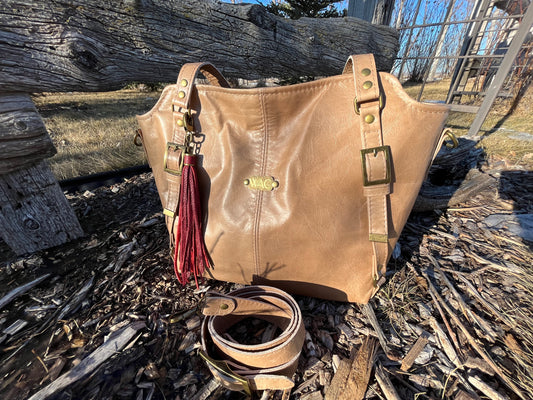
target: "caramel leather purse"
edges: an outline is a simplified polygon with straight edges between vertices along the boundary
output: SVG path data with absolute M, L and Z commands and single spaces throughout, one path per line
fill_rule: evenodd
M 138 118 L 141 139 L 154 174 L 165 215 L 178 278 L 184 283 L 192 278 L 209 277 L 224 281 L 278 287 L 291 293 L 341 301 L 366 303 L 383 281 L 387 263 L 407 219 L 432 160 L 443 140 L 442 130 L 449 111 L 449 106 L 416 102 L 404 92 L 398 80 L 388 73 L 378 72 L 372 55 L 355 55 L 348 58 L 343 74 L 292 86 L 240 89 L 231 88 L 217 69 L 208 63 L 184 64 L 176 84 L 166 87 L 154 108 Z M 194 83 L 199 72 L 206 76 L 208 84 Z

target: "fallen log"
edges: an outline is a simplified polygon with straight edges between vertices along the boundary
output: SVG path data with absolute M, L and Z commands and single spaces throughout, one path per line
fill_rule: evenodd
M 227 76 L 253 79 L 273 77 L 325 76 L 340 73 L 348 55 L 373 52 L 380 70 L 390 70 L 398 49 L 398 34 L 394 29 L 369 23 L 353 17 L 321 19 L 306 18 L 290 20 L 269 14 L 264 7 L 256 4 L 233 5 L 212 0 L 156 0 L 146 1 L 124 0 L 110 2 L 105 0 L 75 0 L 38 2 L 30 0 L 3 0 L 0 5 L 0 91 L 36 92 L 51 91 L 93 91 L 117 89 L 129 82 L 169 82 L 175 80 L 180 67 L 184 62 L 211 61 Z

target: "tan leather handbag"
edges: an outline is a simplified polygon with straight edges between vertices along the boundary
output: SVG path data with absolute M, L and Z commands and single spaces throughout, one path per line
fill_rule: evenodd
M 377 73 L 373 55 L 356 55 L 349 58 L 343 74 L 293 86 L 244 89 L 232 89 L 214 66 L 207 63 L 185 64 L 176 84 L 166 87 L 154 108 L 138 118 L 141 138 L 158 187 L 174 252 L 176 273 L 182 282 L 202 275 L 224 281 L 274 286 L 293 293 L 341 301 L 366 303 L 383 281 L 387 263 L 410 212 L 431 162 L 443 139 L 442 129 L 449 110 L 448 106 L 415 102 L 404 92 L 398 80 L 388 73 Z M 210 84 L 195 84 L 195 78 L 200 71 Z

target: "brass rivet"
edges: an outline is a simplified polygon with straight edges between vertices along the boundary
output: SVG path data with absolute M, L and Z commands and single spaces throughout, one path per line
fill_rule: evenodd
M 220 309 L 225 310 L 229 308 L 228 304 L 223 303 L 223 304 L 220 305 Z
M 365 81 L 363 84 L 363 88 L 366 89 L 370 89 L 373 85 L 374 84 L 370 81 Z
M 186 79 L 182 79 L 180 83 L 180 84 L 182 87 L 186 87 L 188 85 L 188 81 Z
M 181 127 L 185 126 L 184 125 L 184 123 L 183 119 L 178 119 L 177 121 L 177 125 Z
M 375 117 L 371 114 L 369 114 L 365 116 L 365 122 L 369 124 L 373 123 L 375 119 Z
M 180 98 L 184 98 L 185 96 L 185 92 L 183 91 L 179 91 L 178 96 Z
M 367 68 L 363 68 L 365 69 L 362 69 L 361 74 L 364 76 L 369 76 L 371 74 L 371 70 Z
M 273 189 L 279 187 L 279 182 L 275 181 L 273 181 L 271 185 Z
M 249 179 L 245 179 L 244 181 L 244 185 L 248 186 L 250 184 L 250 180 Z

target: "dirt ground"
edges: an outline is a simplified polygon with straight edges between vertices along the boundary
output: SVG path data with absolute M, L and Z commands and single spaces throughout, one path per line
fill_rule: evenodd
M 291 399 L 321 400 L 331 386 L 336 371 L 368 337 L 380 339 L 376 358 L 369 361 L 391 383 L 400 399 L 485 398 L 530 398 L 533 388 L 533 308 L 532 253 L 533 173 L 525 170 L 507 170 L 503 164 L 487 165 L 480 161 L 474 169 L 488 179 L 487 184 L 460 204 L 428 212 L 413 212 L 388 267 L 387 281 L 367 307 L 297 296 L 308 332 L 295 378 Z M 194 309 L 207 288 L 227 292 L 236 285 L 207 280 L 200 291 L 192 284 L 182 288 L 174 277 L 168 252 L 168 240 L 155 185 L 149 172 L 110 186 L 67 194 L 86 234 L 78 241 L 23 257 L 16 257 L 0 243 L 0 299 L 15 289 L 42 276 L 42 282 L 0 307 L 0 398 L 17 400 L 30 398 L 83 399 L 219 399 L 245 398 L 217 386 L 197 354 L 200 318 Z M 100 365 L 84 375 L 80 370 L 97 349 L 128 330 L 133 334 Z M 391 398 L 381 380 L 372 372 L 365 398 Z M 77 378 L 63 389 L 42 392 L 47 386 L 69 373 Z M 424 341 L 411 363 L 408 355 L 422 337 Z M 440 179 L 446 185 L 459 185 L 458 179 Z M 377 324 L 372 322 L 372 312 L 377 316 Z M 280 398 L 276 393 L 263 398 Z

